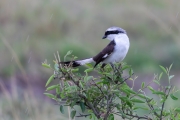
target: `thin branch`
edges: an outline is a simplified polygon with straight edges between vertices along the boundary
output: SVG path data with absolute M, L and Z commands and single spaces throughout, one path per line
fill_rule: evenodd
M 122 82 L 118 83 L 118 85 L 122 84 L 123 83 L 129 79 L 130 78 L 132 78 L 130 77 L 135 74 L 133 72 L 132 75 L 130 75 L 130 76 L 123 80 Z
M 80 115 L 75 117 L 86 117 L 91 115 L 92 114 L 88 114 L 84 115 L 80 113 L 78 114 Z
M 162 107 L 160 115 L 160 120 L 162 120 L 163 115 L 163 111 L 165 103 L 165 100 L 162 105 Z M 169 95 L 171 89 L 171 85 L 166 96 L 166 100 Z M 166 88 L 164 92 L 166 93 L 166 92 L 168 88 Z
M 111 106 L 110 106 L 112 103 L 114 97 L 114 93 L 110 98 L 109 100 L 108 98 L 110 97 L 107 96 L 107 111 L 104 117 L 104 120 L 108 120 L 107 119 L 111 110 Z
M 104 96 L 106 96 L 103 92 L 101 88 L 97 85 L 93 79 L 92 80 L 97 88 L 99 89 Z
M 130 78 L 132 77 L 130 76 L 124 79 L 124 80 L 117 84 L 116 85 L 113 89 L 115 88 L 119 89 L 117 87 L 122 84 Z M 134 74 L 133 72 L 132 76 Z
M 77 95 L 84 99 L 85 103 L 91 108 L 89 109 L 92 109 L 94 114 L 95 114 L 98 119 L 100 118 L 99 112 L 98 112 L 92 104 L 92 103 L 88 101 L 88 100 L 84 95 L 80 94 Z
M 133 118 L 137 118 L 139 120 L 141 119 L 152 120 L 150 117 L 146 116 L 138 116 L 137 114 L 135 115 L 127 113 L 124 114 Z M 122 117 L 122 115 L 121 114 L 117 114 L 121 112 L 117 112 L 115 113 L 113 114 L 115 114 Z
M 130 97 L 130 99 L 134 97 L 138 94 L 144 89 L 148 87 L 153 81 L 153 80 L 149 82 L 144 88 L 139 90 L 137 93 Z M 146 95 L 145 94 L 145 96 L 146 96 Z
M 138 120 L 142 119 L 153 120 L 151 118 L 147 117 L 140 116 L 127 113 L 125 114 L 131 117 L 139 119 Z
M 149 107 L 156 117 L 157 116 L 159 118 L 160 118 L 160 114 L 159 116 L 158 114 L 154 109 L 154 107 L 150 104 L 148 103 L 153 100 L 153 98 L 149 100 L 146 98 L 148 97 L 145 97 L 147 103 Z M 144 95 L 146 96 L 146 95 L 144 91 L 140 91 L 143 92 Z M 145 88 L 148 86 L 146 85 L 147 86 L 143 88 Z M 152 81 L 149 83 L 150 84 Z
M 149 100 L 148 101 L 146 97 L 146 101 L 149 107 L 156 117 L 157 116 L 159 119 L 160 117 L 158 114 L 154 109 L 154 107 L 150 104 L 148 103 L 152 100 L 154 99 Z

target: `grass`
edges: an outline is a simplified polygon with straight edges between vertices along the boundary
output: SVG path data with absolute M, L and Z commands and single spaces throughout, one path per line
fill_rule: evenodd
M 1 96 L 0 109 L 0 114 L 1 120 L 47 120 L 51 119 L 56 120 L 65 120 L 68 118 L 60 114 L 59 109 L 60 108 L 56 105 L 53 105 L 52 102 L 48 101 L 46 98 L 42 99 L 42 94 L 40 98 L 39 95 L 32 92 L 32 89 L 23 88 L 17 87 L 18 85 L 13 82 L 10 84 L 11 90 L 7 89 L 4 84 L 0 84 L 2 92 Z

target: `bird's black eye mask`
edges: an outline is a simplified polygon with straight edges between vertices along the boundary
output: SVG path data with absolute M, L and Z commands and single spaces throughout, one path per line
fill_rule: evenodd
M 112 34 L 125 33 L 123 31 L 119 31 L 117 30 L 115 31 L 107 31 L 105 32 L 105 36 L 107 36 L 111 34 Z

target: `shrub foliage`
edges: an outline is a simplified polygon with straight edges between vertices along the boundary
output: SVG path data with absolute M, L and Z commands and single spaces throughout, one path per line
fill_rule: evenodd
M 155 75 L 154 80 L 147 83 L 142 82 L 141 87 L 138 91 L 134 91 L 134 87 L 136 76 L 134 77 L 132 68 L 128 65 L 124 63 L 118 63 L 111 65 L 106 65 L 103 69 L 100 64 L 95 68 L 90 64 L 86 65 L 87 69 L 83 73 L 79 72 L 79 69 L 71 67 L 71 65 L 67 66 L 61 65 L 59 55 L 56 55 L 54 63 L 54 68 L 47 64 L 47 62 L 41 63 L 44 67 L 52 69 L 55 73 L 46 81 L 46 91 L 45 95 L 52 99 L 56 101 L 60 107 L 60 112 L 65 114 L 64 106 L 68 106 L 72 109 L 70 114 L 72 119 L 75 117 L 89 117 L 90 119 L 113 120 L 115 119 L 115 115 L 119 116 L 123 119 L 143 119 L 152 120 L 173 119 L 180 118 L 180 108 L 176 107 L 177 108 L 164 108 L 168 98 L 170 98 L 173 100 L 178 100 L 175 94 L 178 90 L 171 85 L 171 80 L 174 76 L 169 74 L 172 64 L 169 68 L 165 68 L 162 66 L 160 66 L 163 72 L 159 75 Z M 164 73 L 166 74 L 169 85 L 167 86 L 162 86 L 160 81 Z M 159 85 L 159 89 L 154 89 L 151 85 L 153 82 Z M 145 110 L 147 114 L 144 115 L 136 112 L 140 110 Z M 133 83 L 131 87 L 125 82 L 130 79 Z M 51 82 L 54 80 L 58 80 L 59 84 L 52 85 Z M 123 71 L 128 71 L 128 76 L 123 76 Z M 148 89 L 153 95 L 148 96 L 146 93 Z M 54 90 L 56 92 L 54 94 L 48 93 L 49 90 Z M 81 111 L 76 110 L 76 106 L 80 106 Z M 68 52 L 66 56 L 70 55 L 71 52 Z M 72 58 L 75 59 L 75 57 Z

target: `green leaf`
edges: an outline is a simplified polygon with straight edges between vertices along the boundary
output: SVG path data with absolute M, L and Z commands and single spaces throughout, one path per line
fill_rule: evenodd
M 110 73 L 106 72 L 108 73 L 103 73 L 105 76 L 106 74 L 106 76 L 111 78 L 113 75 L 114 74 Z
M 122 97 L 124 96 L 120 97 L 119 98 L 124 102 L 129 99 L 126 97 Z
M 172 63 L 169 68 L 169 72 L 171 70 L 173 63 Z
M 75 68 L 77 69 L 71 69 L 72 72 L 78 72 L 79 70 L 79 68 Z
M 122 71 L 126 69 L 132 67 L 129 65 L 125 65 L 122 67 Z
M 169 75 L 169 80 L 171 80 L 174 76 L 175 75 L 171 75 L 170 77 Z
M 114 120 L 114 116 L 115 115 L 111 114 L 108 116 L 108 120 Z
M 80 86 L 83 88 L 84 88 L 84 87 L 81 81 L 79 81 Z
M 57 85 L 53 85 L 49 87 L 45 90 L 47 91 L 55 89 L 60 86 Z
M 141 103 L 145 103 L 145 102 L 139 99 L 131 99 L 132 102 Z
M 49 65 L 45 63 L 42 63 L 42 66 L 47 68 L 51 68 L 50 65 L 49 63 Z
M 59 94 L 60 92 L 60 87 L 57 87 L 56 90 L 56 94 Z
M 66 97 L 65 94 L 66 93 L 60 93 L 60 98 L 63 99 Z
M 172 94 L 170 94 L 170 96 L 173 100 L 177 100 L 179 99 Z
M 160 91 L 155 91 L 155 89 L 152 93 L 154 94 L 163 95 L 165 96 L 166 94 L 164 92 Z
M 161 111 L 161 109 L 159 108 L 157 108 L 151 111 L 156 112 Z
M 124 89 L 130 93 L 135 94 L 137 93 L 131 89 L 127 88 Z
M 141 88 L 143 89 L 145 85 L 144 81 L 143 83 L 142 81 Z
M 64 61 L 66 61 L 66 57 L 72 53 L 74 51 L 71 50 L 69 51 L 68 51 L 64 57 Z
M 151 86 L 147 86 L 149 87 L 147 88 L 153 92 L 154 90 Z
M 90 68 L 93 68 L 92 64 L 88 63 L 85 65 Z
M 160 85 L 159 81 L 155 80 L 153 80 L 153 82 L 159 85 L 160 87 Z
M 128 96 L 130 93 L 130 92 L 123 88 L 121 88 L 121 91 L 127 94 Z
M 117 110 L 119 110 L 120 112 L 121 108 L 119 102 L 116 106 Z
M 180 113 L 180 108 L 175 108 L 175 111 L 179 113 Z
M 61 104 L 60 106 L 60 111 L 63 115 L 64 113 L 64 108 Z
M 54 64 L 54 69 L 57 71 L 59 71 L 59 65 L 58 64 Z
M 85 109 L 85 106 L 83 102 L 80 102 L 80 107 L 83 113 L 84 113 Z
M 118 94 L 119 92 L 119 90 L 111 90 L 112 92 Z
M 148 110 L 150 109 L 143 107 L 134 107 L 133 110 L 139 109 Z
M 131 108 L 132 108 L 132 103 L 128 100 L 125 101 L 127 105 Z
M 152 100 L 148 103 L 152 105 L 158 104 L 157 103 L 157 101 L 153 100 Z
M 129 72 L 130 77 L 133 73 L 132 67 L 129 71 Z
M 73 120 L 76 114 L 76 110 L 72 110 L 70 114 L 70 115 Z
M 141 98 L 150 100 L 151 99 L 143 94 L 139 94 L 137 95 Z
M 154 89 L 150 86 L 148 86 L 149 90 L 151 90 L 153 93 Z
M 93 76 L 85 76 L 84 79 L 85 82 L 87 82 L 92 79 L 93 79 Z
M 171 112 L 170 111 L 166 112 L 168 111 L 164 111 L 163 114 L 163 116 L 167 117 L 168 116 L 169 116 Z M 172 119 L 171 118 L 171 120 L 172 120 Z
M 53 79 L 54 78 L 54 74 L 53 76 L 52 74 L 46 83 L 45 87 L 49 85 Z
M 73 55 L 73 58 L 74 60 L 78 58 L 78 57 Z
M 167 74 L 167 71 L 163 66 L 159 65 L 162 70 Z
M 54 98 L 57 97 L 52 94 L 48 93 L 44 93 L 47 97 L 52 98 Z
M 168 99 L 166 97 L 162 97 L 162 100 L 161 98 L 160 103 L 162 103 L 166 101 Z
M 72 108 L 77 104 L 76 101 L 70 101 L 72 102 L 68 105 Z
M 73 51 L 71 49 L 70 52 L 69 50 L 65 56 L 69 56 L 68 55 L 72 54 Z
M 159 76 L 159 80 L 160 80 L 163 74 L 163 72 L 161 72 L 161 74 Z
M 167 86 L 164 88 L 169 89 L 171 88 L 171 86 Z
M 91 114 L 92 117 L 90 117 L 94 120 L 97 120 L 96 116 L 92 113 Z
M 83 72 L 87 72 L 85 73 L 93 71 L 93 68 L 89 68 L 87 69 Z

